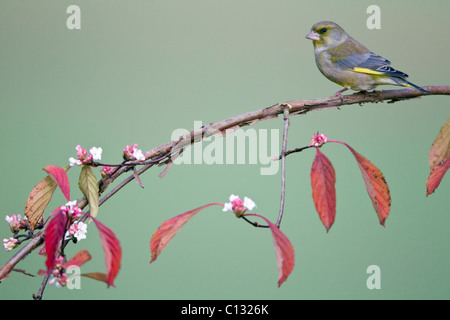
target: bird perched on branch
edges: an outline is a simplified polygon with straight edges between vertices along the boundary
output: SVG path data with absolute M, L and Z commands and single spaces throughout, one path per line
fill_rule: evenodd
M 391 67 L 391 62 L 384 58 L 370 51 L 363 45 L 349 35 L 336 23 L 329 21 L 322 21 L 313 25 L 310 32 L 305 38 L 313 40 L 315 59 L 318 68 L 325 77 L 345 88 L 335 93 L 336 96 L 342 97 L 341 93 L 349 89 L 357 91 L 365 91 L 373 89 L 378 85 L 394 85 L 414 88 L 425 94 L 431 93 L 406 80 L 408 75 Z

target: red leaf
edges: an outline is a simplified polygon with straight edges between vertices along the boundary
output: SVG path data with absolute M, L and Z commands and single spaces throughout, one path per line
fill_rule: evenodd
M 443 177 L 447 171 L 450 167 L 450 158 L 447 158 L 437 165 L 432 169 L 426 183 L 427 192 L 426 195 L 427 196 L 435 192 L 435 191 L 439 185 Z
M 441 163 L 445 159 L 450 157 L 450 119 L 449 117 L 441 128 L 432 145 L 430 149 L 429 156 L 429 160 L 430 170 L 432 170 Z
M 311 170 L 310 177 L 311 175 L 312 194 L 314 203 L 319 216 L 327 231 L 328 232 L 335 220 L 336 208 L 336 195 L 335 186 L 336 180 L 335 171 L 329 159 L 316 147 L 316 153 Z
M 82 250 L 80 251 L 62 266 L 66 269 L 71 266 L 77 266 L 79 267 L 83 265 L 83 264 L 91 259 L 91 256 L 87 250 Z
M 45 248 L 47 255 L 46 265 L 47 267 L 47 272 L 52 272 L 55 263 L 55 259 L 57 255 L 60 244 L 60 242 L 63 237 L 66 230 L 67 216 L 58 208 L 53 211 L 54 217 L 50 221 L 47 227 L 45 235 Z
M 107 278 L 106 274 L 98 272 L 90 272 L 92 273 L 87 273 L 81 274 L 79 275 L 86 277 L 99 281 L 104 282 L 108 284 Z
M 154 261 L 165 247 L 171 240 L 175 235 L 184 225 L 188 220 L 192 218 L 195 214 L 209 206 L 214 205 L 222 205 L 224 204 L 211 203 L 186 212 L 165 221 L 161 225 L 156 231 L 153 235 L 150 243 L 150 247 L 152 256 L 150 263 Z
M 48 165 L 42 170 L 45 170 L 55 181 L 58 185 L 61 190 L 67 201 L 70 201 L 70 185 L 68 177 L 66 173 L 66 170 L 55 165 Z
M 367 191 L 372 202 L 374 208 L 377 214 L 381 225 L 385 227 L 385 221 L 390 213 L 391 200 L 389 188 L 381 171 L 373 164 L 367 159 L 361 155 L 348 145 L 342 142 L 338 142 L 347 146 L 354 156 L 357 162 L 361 172 Z
M 245 214 L 242 216 L 254 216 L 259 217 L 263 219 L 267 222 L 272 233 L 273 241 L 275 249 L 276 259 L 278 270 L 278 288 L 285 281 L 292 271 L 294 267 L 295 263 L 295 256 L 293 246 L 289 240 L 279 228 L 274 224 L 264 217 L 260 215 L 256 214 Z
M 105 257 L 106 271 L 108 288 L 110 285 L 114 286 L 114 281 L 119 271 L 121 264 L 122 252 L 119 241 L 115 234 L 111 230 L 101 223 L 96 219 L 91 216 L 99 232 L 100 239 L 102 244 Z

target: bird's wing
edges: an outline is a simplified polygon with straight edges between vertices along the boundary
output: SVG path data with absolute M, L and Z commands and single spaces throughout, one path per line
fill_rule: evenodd
M 390 66 L 391 62 L 388 60 L 372 52 L 366 52 L 368 53 L 357 54 L 349 56 L 344 59 L 333 61 L 336 65 L 342 68 L 356 72 L 375 75 L 393 76 L 394 77 L 407 78 L 408 75 L 400 71 L 395 69 Z

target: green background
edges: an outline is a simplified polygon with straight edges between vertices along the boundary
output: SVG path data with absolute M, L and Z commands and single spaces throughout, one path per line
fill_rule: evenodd
M 419 1 L 205 1 L 105 1 L 10 1 L 0 0 L 0 135 L 1 139 L 0 210 L 2 217 L 23 212 L 28 193 L 46 174 L 40 169 L 49 164 L 66 166 L 69 157 L 76 157 L 75 145 L 103 147 L 103 162 L 118 163 L 125 145 L 136 143 L 145 151 L 170 141 L 172 131 L 179 128 L 193 129 L 194 121 L 213 122 L 285 101 L 328 97 L 341 88 L 321 76 L 315 65 L 312 44 L 305 37 L 314 23 L 321 20 L 333 20 L 370 49 L 392 61 L 393 66 L 409 74 L 411 82 L 420 85 L 448 85 L 450 42 L 448 37 L 450 4 L 449 0 Z M 337 213 L 335 223 L 328 234 L 319 219 L 312 201 L 309 174 L 314 152 L 306 152 L 288 157 L 286 203 L 282 229 L 294 245 L 296 266 L 286 282 L 277 289 L 277 270 L 271 236 L 267 229 L 256 229 L 213 206 L 201 212 L 181 230 L 156 261 L 150 265 L 149 243 L 152 233 L 166 219 L 209 202 L 226 202 L 231 193 L 252 198 L 258 205 L 256 212 L 276 221 L 280 196 L 280 174 L 265 177 L 259 174 L 261 165 L 174 165 L 163 179 L 157 178 L 162 168 L 152 169 L 142 176 L 144 190 L 132 182 L 100 208 L 99 219 L 117 234 L 123 250 L 123 263 L 114 288 L 107 289 L 103 283 L 83 278 L 80 291 L 48 286 L 43 298 L 55 299 L 450 299 L 449 210 L 450 181 L 448 174 L 435 194 L 425 198 L 425 182 L 429 174 L 428 155 L 431 144 L 449 115 L 449 96 L 433 96 L 394 104 L 385 103 L 348 106 L 291 117 L 288 149 L 305 146 L 315 131 L 328 134 L 329 139 L 345 141 L 379 167 L 384 174 L 391 189 L 392 209 L 385 228 L 379 225 L 353 156 L 345 147 L 333 143 L 321 148 L 332 162 L 337 174 Z M 28 299 L 37 292 L 43 278 L 14 273 L 0 285 L 0 299 Z M 105 272 L 104 259 L 97 232 L 90 224 L 87 239 L 66 248 L 68 257 L 83 249 L 89 249 L 94 258 L 82 267 L 83 272 Z M 366 7 L 375 3 L 381 7 L 381 30 L 368 30 Z M 71 3 L 81 7 L 81 30 L 68 30 L 66 9 Z M 16 267 L 34 274 L 44 266 L 44 259 L 34 252 Z M 381 270 L 381 290 L 368 290 L 366 267 L 377 264 Z M 79 167 L 69 170 L 73 200 L 81 197 L 77 187 Z M 260 122 L 253 129 L 282 129 L 283 124 L 281 118 Z M 66 203 L 60 191 L 56 191 L 48 209 Z M 8 223 L 0 221 L 0 238 L 10 237 Z M 13 255 L 1 249 L 0 264 L 4 263 Z

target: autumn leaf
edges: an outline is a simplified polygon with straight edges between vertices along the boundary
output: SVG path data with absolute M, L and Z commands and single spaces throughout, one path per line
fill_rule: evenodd
M 159 256 L 161 252 L 172 239 L 175 235 L 185 224 L 190 219 L 196 214 L 200 211 L 212 205 L 222 205 L 224 204 L 211 203 L 186 212 L 167 220 L 163 222 L 153 235 L 150 242 L 150 246 L 152 257 L 150 263 L 154 261 Z
M 363 156 L 357 152 L 351 147 L 345 143 L 339 141 L 339 143 L 343 144 L 351 151 L 355 158 L 360 169 L 365 185 L 365 186 L 378 217 L 381 225 L 385 227 L 385 221 L 390 213 L 391 200 L 389 188 L 381 171 L 376 166 Z
M 37 224 L 42 220 L 43 214 L 49 203 L 57 186 L 60 185 L 61 190 L 64 190 L 63 193 L 70 194 L 70 189 L 68 179 L 66 182 L 67 174 L 65 179 L 63 176 L 65 175 L 60 172 L 58 175 L 59 170 L 54 168 L 55 166 L 48 166 L 44 168 L 47 172 L 52 172 L 54 176 L 61 178 L 56 178 L 49 174 L 43 179 L 39 182 L 36 185 L 31 191 L 26 202 L 25 209 L 25 215 L 29 223 L 31 229 L 34 230 Z M 67 167 L 61 170 L 67 171 L 69 167 Z M 61 182 L 58 184 L 57 180 Z
M 49 222 L 46 230 L 44 242 L 45 242 L 45 249 L 47 254 L 47 258 L 46 263 L 48 273 L 52 272 L 58 252 L 61 240 L 65 233 L 66 230 L 67 216 L 59 207 L 52 212 L 53 218 Z
M 311 177 L 312 193 L 314 203 L 319 216 L 327 231 L 328 232 L 335 220 L 336 208 L 336 195 L 335 186 L 336 180 L 335 171 L 329 159 L 321 152 L 319 148 L 316 148 L 316 153 L 311 170 L 310 177 Z
M 98 194 L 99 190 L 97 180 L 90 166 L 82 166 L 79 178 L 79 187 L 81 191 L 86 197 L 88 201 L 89 205 L 90 214 L 92 217 L 96 217 L 98 212 L 99 204 L 99 198 Z
M 89 278 L 109 284 L 108 283 L 108 282 L 106 274 L 98 272 L 92 272 L 90 273 L 84 273 L 79 275 L 82 276 L 87 277 Z
M 435 191 L 441 182 L 442 179 L 445 174 L 450 167 L 450 158 L 447 158 L 433 168 L 427 180 L 426 185 L 427 192 L 426 195 L 427 196 L 435 192 Z
M 83 249 L 84 250 L 81 250 L 76 254 L 70 260 L 65 263 L 64 262 L 63 268 L 66 269 L 76 267 L 80 267 L 85 263 L 91 259 L 91 256 L 88 251 Z M 36 273 L 39 275 L 46 275 L 47 271 L 41 269 Z M 106 280 L 106 275 L 105 278 Z
M 289 240 L 279 228 L 274 224 L 264 217 L 260 215 L 256 214 L 245 214 L 242 216 L 255 216 L 261 218 L 267 222 L 272 233 L 272 236 L 275 249 L 276 259 L 278 270 L 278 288 L 285 281 L 292 271 L 294 267 L 295 263 L 295 255 L 293 246 Z
M 25 214 L 29 223 L 31 229 L 34 230 L 34 229 L 41 219 L 46 208 L 51 199 L 53 194 L 56 189 L 57 185 L 55 181 L 49 176 L 47 176 L 39 182 L 37 184 L 30 193 L 26 202 L 25 209 Z
M 110 286 L 114 286 L 114 281 L 118 273 L 121 266 L 122 251 L 120 245 L 119 241 L 115 234 L 109 228 L 104 225 L 97 219 L 91 217 L 93 220 L 98 230 L 104 253 L 105 258 L 106 270 L 106 283 Z
M 63 265 L 63 268 L 67 269 L 67 268 L 75 266 L 79 267 L 81 266 L 92 258 L 90 254 L 87 250 L 81 250 L 79 252 Z
M 55 165 L 49 165 L 45 167 L 44 168 L 44 169 L 54 180 L 57 184 L 61 190 L 67 201 L 70 201 L 70 185 L 68 177 L 66 173 L 69 167 L 67 167 L 64 169 L 59 167 Z
M 445 159 L 450 158 L 450 117 L 447 120 L 436 137 L 430 149 L 429 160 L 430 170 L 433 170 L 437 166 Z

